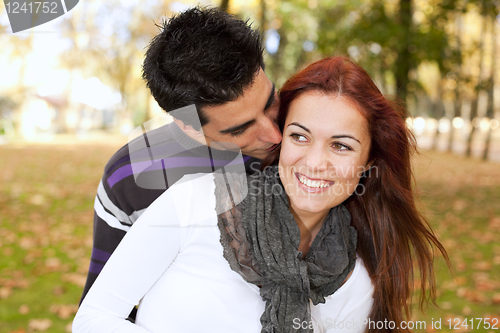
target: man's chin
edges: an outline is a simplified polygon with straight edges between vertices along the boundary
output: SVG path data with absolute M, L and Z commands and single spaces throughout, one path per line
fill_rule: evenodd
M 270 147 L 259 149 L 255 149 L 251 151 L 242 151 L 242 154 L 246 155 L 259 159 L 263 160 L 265 158 L 275 150 L 279 146 L 276 144 Z
M 270 153 L 264 150 L 255 150 L 253 151 L 247 152 L 243 151 L 242 154 L 245 155 L 253 157 L 261 160 L 265 158 Z

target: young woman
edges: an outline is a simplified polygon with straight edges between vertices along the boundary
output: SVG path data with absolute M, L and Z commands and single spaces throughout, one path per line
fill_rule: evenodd
M 279 125 L 283 135 L 281 146 L 268 157 L 264 171 L 247 179 L 230 172 L 221 172 L 195 177 L 173 186 L 152 204 L 131 229 L 106 265 L 78 311 L 73 326 L 73 332 L 320 332 L 406 331 L 396 327 L 408 317 L 410 296 L 413 289 L 413 268 L 415 261 L 419 269 L 424 302 L 427 288 L 434 297 L 433 258 L 432 246 L 436 247 L 446 256 L 445 251 L 415 207 L 411 184 L 410 157 L 415 148 L 415 141 L 406 127 L 403 112 L 383 96 L 363 69 L 346 58 L 334 57 L 318 61 L 289 79 L 281 90 Z M 132 307 L 140 302 L 136 325 L 125 320 Z

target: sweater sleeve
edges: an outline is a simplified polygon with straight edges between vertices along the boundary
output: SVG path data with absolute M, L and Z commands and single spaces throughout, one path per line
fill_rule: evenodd
M 126 332 L 142 333 L 148 331 L 126 320 L 131 310 L 142 298 L 168 268 L 180 250 L 182 229 L 178 218 L 173 191 L 169 190 L 160 196 L 141 216 L 132 226 L 107 262 L 80 306 L 73 323 L 73 332 L 77 333 L 88 332 Z

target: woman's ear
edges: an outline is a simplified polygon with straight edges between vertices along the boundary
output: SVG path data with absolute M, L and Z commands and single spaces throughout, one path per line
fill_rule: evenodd
M 373 160 L 371 161 L 369 161 L 365 166 L 365 172 L 369 171 L 373 165 L 375 161 Z

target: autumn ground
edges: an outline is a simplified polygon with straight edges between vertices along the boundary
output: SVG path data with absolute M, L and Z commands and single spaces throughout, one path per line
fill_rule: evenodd
M 93 199 L 105 163 L 118 146 L 114 145 L 64 145 L 0 146 L 0 332 L 70 332 L 70 324 L 77 307 L 89 262 L 92 234 Z M 422 208 L 448 251 L 455 270 L 455 277 L 449 273 L 442 259 L 437 261 L 438 293 L 438 308 L 430 307 L 425 315 L 417 315 L 417 319 L 426 321 L 426 332 L 452 332 L 460 328 L 464 331 L 483 332 L 500 332 L 500 245 L 497 241 L 500 237 L 500 164 L 467 160 L 455 155 L 425 152 L 416 159 L 416 173 Z M 432 328 L 432 323 L 441 320 L 441 329 Z M 489 330 L 484 320 L 480 323 L 478 318 L 489 318 Z

